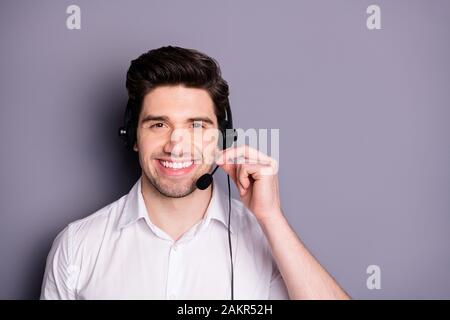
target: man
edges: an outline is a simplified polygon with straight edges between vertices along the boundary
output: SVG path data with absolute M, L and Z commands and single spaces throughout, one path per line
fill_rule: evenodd
M 196 189 L 196 181 L 216 163 L 230 176 L 238 188 L 241 200 L 232 199 L 230 234 L 232 246 L 234 299 L 345 299 L 350 298 L 304 247 L 284 217 L 280 204 L 276 161 L 247 145 L 220 150 L 211 138 L 192 139 L 198 131 L 220 129 L 226 115 L 229 91 L 226 81 L 222 79 L 219 66 L 215 60 L 195 50 L 169 46 L 147 52 L 132 62 L 127 74 L 127 86 L 134 134 L 133 151 L 138 152 L 142 175 L 128 194 L 87 217 L 69 224 L 56 238 L 48 257 L 41 295 L 41 299 L 230 299 L 231 271 L 227 232 L 228 199 L 215 182 L 205 190 Z

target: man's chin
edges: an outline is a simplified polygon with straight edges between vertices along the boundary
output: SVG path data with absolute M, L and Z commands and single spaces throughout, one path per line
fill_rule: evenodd
M 150 183 L 161 195 L 172 198 L 179 198 L 186 197 L 197 189 L 196 184 L 197 180 L 205 173 L 208 173 L 211 168 L 206 168 L 203 166 L 196 166 L 195 170 L 183 175 L 168 175 L 167 172 L 159 167 L 154 168 L 154 170 L 148 170 L 154 174 L 146 175 L 147 179 Z
M 154 181 L 153 182 L 151 178 L 150 181 L 155 188 L 161 195 L 172 198 L 180 198 L 185 197 L 192 193 L 192 192 L 196 190 L 196 180 L 188 179 L 188 182 L 179 180 L 177 181 Z

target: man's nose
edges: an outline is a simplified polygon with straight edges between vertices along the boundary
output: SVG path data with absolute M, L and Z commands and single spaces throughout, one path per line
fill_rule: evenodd
M 191 135 L 189 130 L 181 129 L 176 129 L 172 131 L 168 140 L 164 146 L 164 151 L 173 155 L 177 157 L 182 157 L 184 154 L 191 155 Z

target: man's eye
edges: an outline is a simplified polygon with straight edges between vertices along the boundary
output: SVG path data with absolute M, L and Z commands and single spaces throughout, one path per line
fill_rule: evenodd
M 202 128 L 203 126 L 201 122 L 194 122 L 193 125 L 194 128 Z
M 152 125 L 151 128 L 161 128 L 165 125 L 162 123 L 156 123 Z

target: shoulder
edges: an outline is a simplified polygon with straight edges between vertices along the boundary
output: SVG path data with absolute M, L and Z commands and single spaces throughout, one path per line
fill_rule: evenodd
M 99 229 L 104 228 L 107 224 L 116 223 L 120 216 L 124 206 L 126 199 L 127 195 L 124 196 L 83 218 L 72 222 L 68 225 L 73 233 L 80 233 L 83 235 L 88 235 L 84 233 L 94 232 Z
M 248 228 L 255 229 L 259 229 L 255 226 L 259 225 L 257 220 L 252 211 L 245 206 L 241 201 L 235 198 L 231 199 L 232 210 L 232 214 L 234 214 L 235 221 L 235 225 L 237 226 L 238 230 L 247 230 Z
M 273 257 L 273 253 L 268 240 L 261 226 L 252 211 L 245 206 L 240 200 L 232 199 L 232 214 L 231 221 L 232 225 L 236 227 L 239 239 L 238 246 L 244 260 L 252 264 L 252 270 L 257 270 L 262 283 L 269 282 L 276 278 L 277 269 L 275 261 Z
M 113 231 L 117 226 L 117 224 L 123 210 L 127 195 L 124 196 L 98 210 L 84 218 L 75 221 L 69 224 L 68 227 L 73 241 L 79 244 L 83 242 L 90 241 L 98 242 L 104 235 L 106 231 Z
M 121 214 L 126 198 L 126 194 L 120 198 L 85 217 L 74 221 L 68 224 L 58 235 L 54 240 L 53 247 L 63 247 L 67 248 L 69 261 L 78 250 L 83 251 L 83 248 L 88 248 L 93 249 L 100 244 L 103 238 L 108 231 L 112 231 L 116 228 L 118 220 Z
M 232 198 L 232 224 L 237 230 L 240 236 L 244 238 L 244 243 L 252 244 L 253 248 L 258 248 L 267 254 L 270 250 L 268 241 L 257 219 L 251 210 L 246 207 L 239 199 Z
M 102 239 L 108 228 L 115 224 L 124 202 L 125 196 L 119 199 L 84 218 L 80 219 L 68 224 L 65 228 L 58 233 L 54 240 L 46 261 L 46 266 L 40 299 L 74 299 L 74 290 L 80 274 L 82 262 L 84 256 L 88 257 L 97 251 L 101 246 Z

